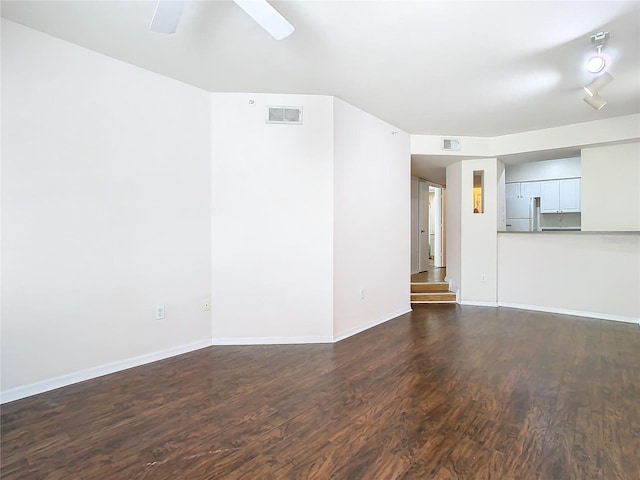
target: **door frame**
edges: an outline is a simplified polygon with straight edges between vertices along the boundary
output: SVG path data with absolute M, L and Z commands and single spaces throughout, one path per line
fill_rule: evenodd
M 418 188 L 418 246 L 418 269 L 420 272 L 427 271 L 429 267 L 429 248 L 430 244 L 429 239 L 430 232 L 429 225 L 429 196 L 430 184 L 420 178 Z
M 444 229 L 444 189 L 442 186 L 430 185 L 430 190 L 434 189 L 434 200 L 431 209 L 434 214 L 434 223 L 433 227 L 434 233 L 434 244 L 433 248 L 434 264 L 435 268 L 445 267 Z
M 426 271 L 429 267 L 428 260 L 430 255 L 423 250 L 430 247 L 430 231 L 429 216 L 430 212 L 429 197 L 429 191 L 435 191 L 434 200 L 431 208 L 434 209 L 433 227 L 434 233 L 434 243 L 431 247 L 433 254 L 433 267 L 437 268 L 442 267 L 446 267 L 445 238 L 445 227 L 444 223 L 445 215 L 445 188 L 441 185 L 419 178 L 418 191 L 417 239 L 416 237 L 418 249 L 418 271 Z M 426 235 L 426 242 L 423 243 L 422 235 Z M 425 234 L 420 232 L 425 229 Z M 423 198 L 426 198 L 426 202 L 423 202 Z M 422 216 L 426 216 L 426 221 Z

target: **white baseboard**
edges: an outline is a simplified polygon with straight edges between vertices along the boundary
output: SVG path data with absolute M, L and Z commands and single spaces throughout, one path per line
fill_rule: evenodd
M 338 342 L 352 336 L 362 332 L 366 330 L 412 311 L 410 307 L 406 309 L 402 309 L 387 315 L 380 317 L 373 321 L 368 323 L 349 330 L 338 335 L 333 338 L 333 342 Z
M 220 346 L 227 345 L 258 345 L 287 344 L 306 344 L 333 343 L 337 342 L 361 332 L 385 322 L 404 314 L 411 312 L 411 308 L 400 310 L 388 315 L 379 318 L 373 321 L 355 328 L 336 336 L 304 337 L 224 337 L 212 339 L 212 344 Z
M 399 311 L 347 332 L 337 337 L 330 336 L 308 337 L 254 337 L 232 338 L 218 338 L 208 339 L 147 354 L 132 358 L 114 362 L 46 380 L 0 392 L 0 404 L 7 403 L 34 395 L 113 373 L 164 359 L 214 345 L 255 345 L 278 344 L 303 344 L 334 343 L 403 314 L 410 312 L 411 308 Z
M 212 338 L 212 344 L 216 346 L 233 345 L 275 345 L 280 344 L 284 345 L 289 344 L 306 344 L 331 343 L 334 341 L 332 336 L 321 336 L 317 337 L 238 337 Z
M 498 302 L 499 307 L 504 307 L 543 312 L 591 318 L 605 320 L 617 321 L 622 322 L 636 324 L 640 324 L 640 318 L 627 316 L 617 315 L 602 313 L 582 311 L 551 307 L 539 306 L 514 303 L 504 302 Z
M 497 302 L 472 301 L 462 300 L 458 302 L 462 305 L 475 306 L 477 306 L 498 307 L 499 306 Z
M 211 338 L 188 344 L 170 348 L 165 350 L 154 352 L 131 358 L 102 365 L 77 372 L 34 383 L 24 386 L 11 389 L 0 393 L 0 404 L 6 403 L 48 391 L 67 386 L 84 381 L 153 362 L 208 347 L 212 345 Z

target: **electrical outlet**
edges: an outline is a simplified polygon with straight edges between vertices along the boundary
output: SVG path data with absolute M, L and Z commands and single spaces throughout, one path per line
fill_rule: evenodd
M 364 300 L 365 296 L 365 289 L 363 288 L 361 288 L 359 292 L 360 296 L 360 300 Z
M 481 274 L 480 279 L 481 282 L 486 282 L 486 274 L 482 273 L 484 274 Z
M 156 320 L 161 320 L 165 319 L 165 306 L 163 305 L 157 305 L 155 308 L 155 316 Z
M 208 300 L 204 300 L 202 305 L 203 311 L 209 311 L 210 309 L 210 301 Z

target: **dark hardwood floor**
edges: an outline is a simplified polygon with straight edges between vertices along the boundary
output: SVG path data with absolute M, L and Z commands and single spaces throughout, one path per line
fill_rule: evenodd
M 333 345 L 213 347 L 3 405 L 2 410 L 1 461 L 2 479 L 323 479 L 486 479 L 640 480 L 640 329 L 635 325 L 508 309 L 433 304 Z

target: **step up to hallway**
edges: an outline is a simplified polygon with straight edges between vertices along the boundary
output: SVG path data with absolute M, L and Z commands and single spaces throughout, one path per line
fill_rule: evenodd
M 456 293 L 449 291 L 449 286 L 447 282 L 411 282 L 411 304 L 418 304 L 451 303 L 455 303 L 456 299 Z

